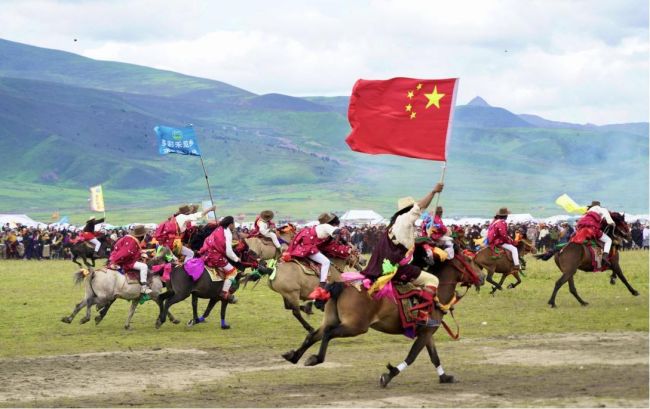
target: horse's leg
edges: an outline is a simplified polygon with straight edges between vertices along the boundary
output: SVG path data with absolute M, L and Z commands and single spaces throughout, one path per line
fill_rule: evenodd
M 519 277 L 519 272 L 514 272 L 513 275 L 517 281 L 514 283 L 509 284 L 508 288 L 510 289 L 514 289 L 516 287 L 522 282 L 520 276 Z
M 201 322 L 203 322 L 203 320 L 199 321 L 198 314 L 198 296 L 196 296 L 193 292 L 191 295 L 191 302 L 193 313 L 193 318 L 188 321 L 187 326 L 192 326 Z
M 386 366 L 390 371 L 381 375 L 380 380 L 380 385 L 385 388 L 391 380 L 413 363 L 421 351 L 425 347 L 428 338 L 432 337 L 432 331 L 427 329 L 422 331 L 418 335 L 413 344 L 405 360 L 396 367 L 393 367 L 390 363 Z M 322 349 L 322 344 L 326 342 L 324 337 L 321 347 Z
M 283 297 L 284 301 L 285 309 L 291 310 L 293 315 L 301 324 L 308 332 L 313 332 L 314 328 L 309 324 L 301 314 L 300 307 L 293 304 L 286 298 Z
M 86 299 L 86 315 L 80 320 L 80 324 L 84 324 L 90 321 L 91 310 L 91 306 L 95 304 L 96 302 L 95 298 L 94 297 L 92 298 Z
M 322 339 L 324 332 L 324 326 L 321 326 L 318 330 L 309 333 L 306 337 L 301 346 L 296 350 L 291 350 L 283 354 L 281 356 L 291 363 L 296 364 L 306 351 L 315 343 Z
M 437 372 L 439 376 L 440 383 L 454 383 L 454 377 L 445 373 L 443 369 L 433 341 L 433 335 L 427 340 L 426 347 L 430 357 L 431 361 L 436 368 Z
M 226 319 L 226 315 L 227 307 L 229 303 L 227 300 L 222 300 L 221 305 L 221 312 L 220 310 L 221 316 L 221 329 L 226 330 L 231 328 L 229 324 L 227 323 Z M 215 304 L 216 302 L 219 299 L 215 299 Z
M 486 281 L 492 284 L 493 288 L 491 294 L 495 294 L 493 293 L 497 291 L 495 290 L 502 290 L 502 287 L 492 279 L 493 276 L 495 271 L 494 268 L 488 268 L 488 273 L 486 279 Z
M 160 327 L 165 321 L 168 314 L 169 308 L 174 304 L 186 299 L 189 294 L 172 293 L 172 295 L 164 299 L 164 303 L 161 312 L 155 325 L 156 328 L 160 328 Z
M 334 338 L 349 337 L 356 336 L 367 332 L 369 326 L 351 325 L 347 323 L 343 323 L 332 327 L 326 327 L 322 337 L 319 354 L 310 356 L 305 362 L 305 366 L 314 366 L 324 362 L 327 349 L 330 340 Z M 420 348 L 420 350 L 424 345 L 424 343 Z
M 616 275 L 623 283 L 633 296 L 638 296 L 639 292 L 632 287 L 627 280 L 622 271 L 618 262 L 614 262 L 616 263 L 612 263 L 612 270 Z
M 93 256 L 91 256 L 91 263 L 92 267 L 95 267 L 95 257 Z
M 548 302 L 548 303 L 552 308 L 556 308 L 555 300 L 557 293 L 561 286 L 569 280 L 577 271 L 577 267 L 572 267 L 571 271 L 563 272 L 563 275 L 556 281 L 554 289 L 551 297 Z
M 115 300 L 114 299 L 110 301 L 104 307 L 100 309 L 99 314 L 99 315 L 95 317 L 95 322 L 97 326 L 103 319 L 107 313 L 111 306 Z
M 75 254 L 72 259 L 72 261 L 76 264 L 81 268 L 83 268 L 83 265 L 79 262 L 77 261 L 78 255 Z
M 587 306 L 589 302 L 584 301 L 578 294 L 574 283 L 574 276 L 571 276 L 568 281 L 570 291 L 582 306 Z
M 61 321 L 65 323 L 71 323 L 79 311 L 86 306 L 88 300 L 84 298 L 83 300 L 76 305 L 74 309 L 70 315 L 62 318 Z
M 132 301 L 127 319 L 124 328 L 127 330 L 131 329 L 130 328 L 130 323 L 137 307 L 139 300 L 139 298 Z
M 498 286 L 502 288 L 504 282 L 507 277 L 507 274 L 503 273 L 501 278 L 498 284 Z M 491 294 L 495 294 L 493 293 L 496 292 L 497 288 L 495 287 L 493 287 Z

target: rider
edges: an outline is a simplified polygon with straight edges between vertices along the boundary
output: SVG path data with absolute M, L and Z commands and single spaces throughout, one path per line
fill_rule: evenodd
M 505 220 L 506 220 L 510 211 L 506 208 L 500 208 L 498 212 L 495 216 L 493 222 L 489 225 L 487 234 L 488 244 L 491 249 L 499 246 L 509 251 L 512 255 L 515 271 L 519 271 L 521 270 L 519 257 L 517 248 L 513 239 L 508 234 L 508 228 Z
M 609 265 L 609 253 L 611 248 L 612 242 L 611 238 L 601 230 L 601 221 L 604 219 L 609 226 L 614 226 L 614 222 L 608 210 L 600 206 L 600 201 L 592 201 L 591 205 L 587 207 L 587 213 L 576 223 L 576 233 L 571 240 L 572 242 L 581 243 L 586 240 L 594 238 L 597 239 L 603 243 L 603 255 L 602 260 L 605 265 Z
M 436 193 L 440 193 L 445 185 L 438 183 L 431 192 L 417 202 L 411 197 L 399 199 L 398 204 L 398 211 L 393 215 L 385 232 L 380 235 L 378 242 L 365 269 L 360 273 L 374 280 L 383 274 L 382 264 L 386 259 L 393 264 L 399 264 L 396 274 L 396 279 L 403 282 L 411 281 L 416 285 L 423 287 L 427 291 L 434 293 L 439 283 L 438 278 L 414 265 L 410 264 L 415 243 L 416 228 L 415 223 L 421 216 L 422 210 L 428 207 Z
M 255 221 L 253 230 L 250 232 L 249 237 L 253 237 L 259 235 L 270 238 L 272 242 L 276 249 L 275 259 L 277 259 L 281 254 L 281 245 L 275 232 L 276 226 L 272 221 L 274 215 L 273 211 L 269 210 L 263 210 L 260 214 Z
M 442 220 L 443 209 L 441 206 L 437 206 L 433 218 L 428 214 L 421 226 L 422 232 L 422 236 L 431 238 L 437 246 L 443 247 L 448 256 L 448 259 L 454 259 L 454 243 L 452 238 L 447 235 L 448 229 L 444 224 Z
M 313 227 L 304 228 L 297 234 L 289 245 L 288 252 L 292 257 L 306 257 L 320 264 L 320 279 L 319 285 L 309 294 L 308 298 L 317 300 L 326 301 L 330 298 L 330 294 L 325 288 L 327 281 L 331 260 L 321 252 L 321 246 L 329 241 L 327 240 L 337 234 L 340 221 L 336 215 L 331 213 L 323 213 L 318 217 L 319 224 Z
M 175 241 L 180 238 L 187 228 L 194 222 L 205 216 L 208 212 L 215 210 L 215 206 L 210 207 L 201 212 L 198 212 L 198 206 L 194 205 L 184 205 L 178 208 L 178 212 L 173 215 L 157 229 L 155 237 L 159 244 L 173 249 Z M 194 252 L 186 246 L 181 246 L 181 254 L 188 260 L 194 257 Z M 164 227 L 168 225 L 168 229 Z
M 96 256 L 101 246 L 100 241 L 96 238 L 95 231 L 95 226 L 104 222 L 104 218 L 97 220 L 94 216 L 87 220 L 85 225 L 83 229 L 83 239 L 94 245 L 94 252 Z
M 229 290 L 232 284 L 232 280 L 237 274 L 237 270 L 231 263 L 239 263 L 240 260 L 233 250 L 232 235 L 235 229 L 234 217 L 230 216 L 226 216 L 218 223 L 218 227 L 206 238 L 199 252 L 206 266 L 220 269 L 224 274 L 224 281 L 221 295 L 223 300 L 227 300 L 229 296 Z
M 110 263 L 121 267 L 124 273 L 133 269 L 139 270 L 140 276 L 141 292 L 145 294 L 151 293 L 151 290 L 147 284 L 148 267 L 146 263 L 141 262 L 142 240 L 146 234 L 145 226 L 141 225 L 136 225 L 130 234 L 125 235 L 116 242 L 110 255 Z

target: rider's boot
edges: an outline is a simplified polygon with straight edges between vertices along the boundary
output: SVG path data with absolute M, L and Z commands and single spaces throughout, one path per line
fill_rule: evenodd
M 605 252 L 602 255 L 601 268 L 607 268 L 611 267 L 611 264 L 609 258 L 609 254 Z
M 149 294 L 152 292 L 151 288 L 149 287 L 147 283 L 141 283 L 141 293 L 144 294 L 148 295 Z
M 319 301 L 327 301 L 330 297 L 330 293 L 325 289 L 326 283 L 327 282 L 321 282 L 318 287 L 317 287 L 310 293 L 308 297 L 309 299 L 313 299 Z

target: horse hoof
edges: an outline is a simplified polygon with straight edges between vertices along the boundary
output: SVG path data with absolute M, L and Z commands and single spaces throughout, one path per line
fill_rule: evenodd
M 550 307 L 553 308 L 557 308 L 556 304 L 552 303 L 549 303 Z
M 589 305 L 589 303 L 587 302 L 583 302 L 582 301 L 581 306 L 585 307 Z
M 171 322 L 174 324 L 179 324 L 180 322 L 180 320 L 179 319 L 175 319 Z
M 155 328 L 158 329 L 161 327 L 162 323 L 160 319 L 158 319 L 155 324 Z
M 312 355 L 305 361 L 304 365 L 307 366 L 314 366 L 320 364 L 321 362 L 318 357 L 317 355 Z
M 382 388 L 386 388 L 392 378 L 389 373 L 386 373 L 382 374 L 379 381 L 380 385 Z
M 283 358 L 292 363 L 295 364 L 299 361 L 298 360 L 296 357 L 296 352 L 295 350 L 291 350 L 281 355 Z
M 611 285 L 615 285 L 616 283 L 616 279 L 617 278 L 614 277 L 610 278 L 610 283 Z
M 510 289 L 512 289 L 516 287 L 512 284 L 509 284 L 507 288 Z
M 125 324 L 124 329 L 128 331 L 129 330 L 131 329 L 130 325 L 126 325 Z
M 72 321 L 73 320 L 69 317 L 65 317 L 61 318 L 61 320 L 62 322 L 70 324 Z
M 90 319 L 85 317 L 80 320 L 80 324 L 84 324 L 88 322 Z
M 633 296 L 639 296 L 639 292 L 635 290 L 631 292 Z
M 440 382 L 441 383 L 454 383 L 455 381 L 454 376 L 445 374 L 439 376 Z
M 227 330 L 231 328 L 230 325 L 226 324 L 222 325 L 221 324 L 221 329 L 223 330 Z
M 102 321 L 102 317 L 101 316 L 97 316 L 96 318 L 95 316 L 95 324 L 97 325 Z
M 186 323 L 187 327 L 191 327 L 195 324 L 195 320 L 194 319 L 190 319 L 187 323 L 187 325 Z

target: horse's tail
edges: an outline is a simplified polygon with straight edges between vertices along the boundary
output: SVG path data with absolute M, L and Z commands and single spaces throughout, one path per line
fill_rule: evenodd
M 340 282 L 335 282 L 328 285 L 328 289 L 330 294 L 330 299 L 334 301 L 335 301 L 339 298 L 343 291 L 345 287 L 344 283 Z
M 544 253 L 539 255 L 534 255 L 535 258 L 541 260 L 546 261 L 553 257 L 558 250 L 554 248 L 551 249 Z
M 80 285 L 84 280 L 90 273 L 85 269 L 81 269 L 73 274 L 73 281 L 75 285 Z

